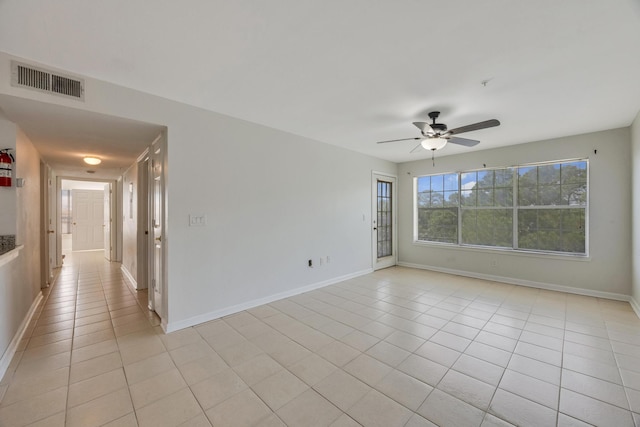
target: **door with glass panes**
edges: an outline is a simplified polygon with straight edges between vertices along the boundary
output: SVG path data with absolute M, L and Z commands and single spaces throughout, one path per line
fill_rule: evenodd
M 385 268 L 396 265 L 397 261 L 396 202 L 396 177 L 374 173 L 372 179 L 372 238 L 373 266 L 374 270 Z

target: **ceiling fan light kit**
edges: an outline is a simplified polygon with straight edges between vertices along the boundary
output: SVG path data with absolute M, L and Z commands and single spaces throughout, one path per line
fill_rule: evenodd
M 441 149 L 444 148 L 448 141 L 444 138 L 438 138 L 428 138 L 422 139 L 420 144 L 423 148 L 427 150 L 436 151 Z

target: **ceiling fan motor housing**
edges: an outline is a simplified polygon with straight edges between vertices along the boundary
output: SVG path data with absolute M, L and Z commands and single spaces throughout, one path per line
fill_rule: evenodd
M 447 126 L 444 124 L 436 123 L 430 124 L 430 126 L 434 131 L 435 131 L 438 133 L 443 133 L 447 131 Z
M 436 122 L 437 118 L 439 117 L 440 113 L 439 111 L 435 111 L 428 113 L 429 118 L 432 119 L 433 124 L 430 124 L 431 129 L 438 135 L 443 133 L 447 131 L 447 127 L 445 124 L 437 123 Z

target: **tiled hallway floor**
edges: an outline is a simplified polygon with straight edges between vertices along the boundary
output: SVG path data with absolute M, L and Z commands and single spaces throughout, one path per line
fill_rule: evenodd
M 0 387 L 0 426 L 179 426 L 412 426 L 585 426 L 640 426 L 640 322 L 627 303 L 533 289 L 406 268 L 391 268 L 167 335 L 160 330 L 157 319 L 146 312 L 144 294 L 139 302 L 126 285 L 118 265 L 104 262 L 99 253 L 75 253 L 69 259 L 33 321 Z

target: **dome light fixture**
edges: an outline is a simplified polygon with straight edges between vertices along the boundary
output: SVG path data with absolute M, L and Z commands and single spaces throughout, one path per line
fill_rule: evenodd
M 434 151 L 442 149 L 447 143 L 447 139 L 437 137 L 439 138 L 426 138 L 421 140 L 421 143 L 422 147 L 428 150 Z
M 83 160 L 86 164 L 93 165 L 97 165 L 101 163 L 102 161 L 100 158 L 96 157 L 89 156 L 85 156 L 83 159 Z

